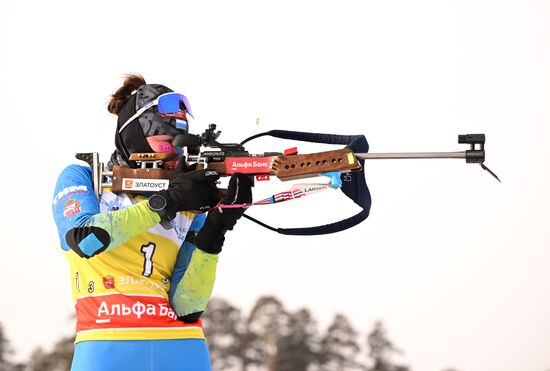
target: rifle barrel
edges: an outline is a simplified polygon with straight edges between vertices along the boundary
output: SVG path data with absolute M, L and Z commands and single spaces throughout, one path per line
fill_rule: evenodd
M 414 152 L 392 153 L 355 153 L 355 156 L 359 159 L 363 160 L 372 159 L 463 159 L 466 157 L 466 153 L 463 151 L 461 152 Z

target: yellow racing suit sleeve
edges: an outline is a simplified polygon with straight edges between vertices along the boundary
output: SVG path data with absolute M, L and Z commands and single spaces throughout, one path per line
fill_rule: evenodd
M 187 322 L 186 317 L 191 316 L 188 321 L 193 323 L 204 310 L 211 296 L 215 280 L 218 259 L 218 255 L 214 254 L 209 254 L 195 248 L 193 252 L 188 266 L 182 278 L 177 285 L 171 301 L 172 307 L 178 316 Z
M 169 296 L 172 307 L 180 319 L 188 323 L 192 323 L 198 319 L 206 307 L 212 293 L 215 280 L 218 260 L 218 255 L 206 253 L 196 248 L 191 238 L 185 241 L 180 248 L 171 279 Z M 191 225 L 189 229 L 189 234 L 194 237 L 204 225 L 207 215 L 205 214 L 195 214 Z

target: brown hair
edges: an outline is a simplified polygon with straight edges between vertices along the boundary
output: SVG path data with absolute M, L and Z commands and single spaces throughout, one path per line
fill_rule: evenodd
M 134 92 L 141 86 L 146 84 L 145 79 L 139 74 L 126 74 L 124 77 L 124 82 L 122 86 L 112 94 L 107 106 L 108 111 L 113 114 L 118 115 L 118 114 L 123 106 L 129 99 Z

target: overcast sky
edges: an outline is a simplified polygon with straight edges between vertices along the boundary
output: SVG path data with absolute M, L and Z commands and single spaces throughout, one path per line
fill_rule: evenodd
M 336 312 L 345 313 L 364 335 L 378 318 L 385 323 L 391 339 L 406 353 L 399 359 L 416 371 L 438 371 L 450 366 L 462 371 L 543 371 L 550 368 L 549 191 L 550 5 L 543 1 L 232 1 L 120 1 L 112 2 L 22 1 L 3 3 L 0 19 L 0 100 L 4 169 L 0 184 L 5 210 L 0 268 L 0 319 L 20 359 L 25 359 L 36 346 L 46 347 L 73 330 L 69 272 L 60 248 L 50 208 L 55 181 L 62 168 L 75 162 L 74 153 L 97 151 L 106 162 L 113 147 L 116 118 L 106 112 L 106 102 L 127 72 L 141 72 L 149 83 L 161 83 L 189 97 L 196 117 L 190 129 L 198 134 L 210 123 L 217 123 L 224 142 L 234 142 L 264 130 L 279 129 L 366 135 L 373 152 L 416 151 L 460 151 L 457 134 L 486 133 L 487 165 L 501 177 L 501 184 L 478 167 L 459 160 L 392 161 L 372 160 L 366 164 L 367 181 L 374 199 L 370 217 L 355 229 L 321 237 L 282 237 L 243 220 L 229 236 L 221 256 L 215 294 L 247 310 L 261 294 L 275 294 L 290 310 L 308 306 L 324 327 Z M 280 226 L 326 222 L 358 212 L 342 194 L 330 191 L 289 203 L 248 211 Z M 281 151 L 294 143 L 264 139 L 250 145 L 250 152 Z M 275 180 L 254 190 L 258 199 L 290 186 Z M 298 145 L 300 152 L 324 150 L 327 146 Z

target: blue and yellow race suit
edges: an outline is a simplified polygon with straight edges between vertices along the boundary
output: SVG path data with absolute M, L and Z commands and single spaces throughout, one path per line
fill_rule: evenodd
M 149 208 L 145 197 L 103 191 L 99 200 L 94 193 L 90 168 L 71 164 L 59 176 L 54 194 L 52 207 L 63 252 L 70 266 L 71 282 L 77 317 L 73 370 L 88 370 L 82 363 L 97 362 L 88 369 L 101 371 L 119 368 L 122 363 L 129 370 L 170 370 L 169 366 L 164 365 L 167 350 L 183 351 L 179 347 L 183 346 L 187 355 L 174 355 L 169 361 L 176 370 L 187 370 L 184 362 L 199 362 L 188 369 L 202 370 L 210 367 L 200 319 L 190 323 L 180 321 L 178 317 L 190 318 L 204 310 L 213 288 L 218 256 L 205 253 L 184 239 L 189 232 L 197 232 L 204 223 L 205 216 L 181 211 L 172 222 L 173 229 L 166 230 L 159 224 L 160 216 Z M 120 347 L 129 340 L 135 347 L 135 357 L 126 352 L 121 360 L 111 359 L 114 363 L 100 368 L 105 357 L 117 357 L 115 347 Z M 199 354 L 202 359 L 193 361 L 193 353 Z M 125 352 L 134 349 L 126 345 Z M 80 356 L 90 361 L 78 360 Z M 152 349 L 157 349 L 156 357 Z M 150 353 L 147 360 L 142 359 Z

